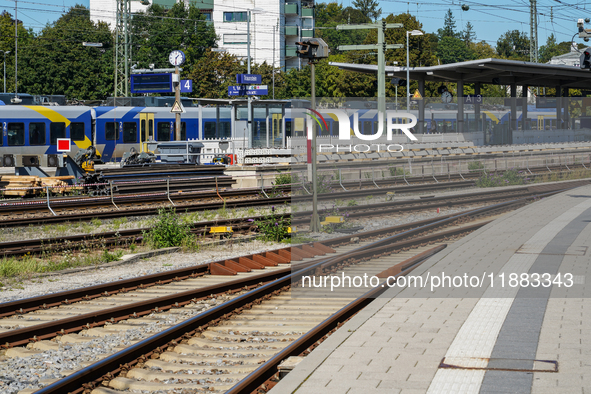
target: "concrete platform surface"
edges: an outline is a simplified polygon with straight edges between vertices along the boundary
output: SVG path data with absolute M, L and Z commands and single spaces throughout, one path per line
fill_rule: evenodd
M 584 186 L 534 203 L 505 215 L 452 245 L 426 262 L 412 273 L 426 280 L 424 287 L 391 288 L 348 322 L 319 346 L 271 390 L 272 394 L 295 393 L 349 393 L 583 393 L 591 394 L 591 285 L 591 215 L 591 186 Z M 473 281 L 467 285 L 456 282 L 431 290 L 428 280 L 443 275 L 454 277 L 479 277 L 480 283 Z

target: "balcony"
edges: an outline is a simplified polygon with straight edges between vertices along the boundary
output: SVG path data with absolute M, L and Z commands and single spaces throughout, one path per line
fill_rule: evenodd
M 312 8 L 302 8 L 302 17 L 313 17 L 314 15 L 314 9 Z
M 303 29 L 302 29 L 301 33 L 301 37 L 304 38 L 310 38 L 314 37 L 314 30 L 312 29 L 307 30 Z
M 298 34 L 298 26 L 285 26 L 285 29 L 284 34 L 287 36 L 297 36 Z
M 298 4 L 296 3 L 286 3 L 285 6 L 285 13 L 286 15 L 293 14 L 297 15 L 298 13 Z
M 286 46 L 285 49 L 285 57 L 296 57 L 297 55 L 297 46 Z

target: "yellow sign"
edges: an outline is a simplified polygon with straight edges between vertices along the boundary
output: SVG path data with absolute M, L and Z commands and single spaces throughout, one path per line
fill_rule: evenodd
M 422 97 L 418 89 L 417 89 L 413 95 L 412 98 L 415 99 L 422 99 Z
M 176 100 L 170 112 L 173 113 L 184 113 L 185 111 L 180 102 Z

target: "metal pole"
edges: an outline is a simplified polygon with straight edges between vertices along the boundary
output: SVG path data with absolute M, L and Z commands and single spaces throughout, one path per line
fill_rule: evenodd
M 320 231 L 320 225 L 317 206 L 318 189 L 317 180 L 317 172 L 316 163 L 317 155 L 316 136 L 315 123 L 311 121 L 312 129 L 312 166 L 313 188 L 313 211 L 311 221 L 310 229 L 312 232 L 316 232 Z M 315 107 L 315 67 L 314 63 L 310 63 L 311 71 L 311 106 L 314 111 Z
M 277 31 L 279 19 L 277 19 L 277 23 L 274 30 L 273 39 L 273 56 L 272 75 L 272 95 L 273 101 L 275 98 L 275 37 L 277 33 Z
M 251 97 L 247 95 L 247 109 L 248 113 L 247 122 L 247 127 L 248 137 L 247 135 L 248 143 L 248 148 L 252 148 L 252 114 L 251 101 Z M 250 47 L 251 41 L 250 26 L 251 12 L 252 11 L 248 10 L 247 21 L 247 74 L 251 74 L 251 68 Z
M 17 75 L 18 55 L 18 28 L 17 7 L 17 0 L 15 0 L 15 98 L 17 98 L 18 97 L 17 92 L 18 91 L 17 84 Z
M 4 82 L 4 93 L 6 93 L 6 54 L 10 52 L 11 51 L 3 51 L 4 55 L 4 74 L 3 78 Z
M 181 138 L 181 112 L 176 112 L 175 115 L 176 130 L 175 131 L 175 140 L 180 142 Z M 175 83 L 175 101 L 179 103 L 180 105 L 180 71 L 178 66 L 175 66 L 175 73 L 178 77 L 178 82 Z
M 384 119 L 386 106 L 385 105 L 385 41 L 385 37 L 386 21 L 382 19 L 382 24 L 377 29 L 378 58 L 377 90 L 378 100 L 378 116 Z
M 409 71 L 409 31 L 406 31 L 406 41 L 407 47 L 406 66 L 407 82 L 406 87 L 407 93 L 406 91 L 407 99 L 406 97 L 407 107 L 407 111 L 411 110 L 410 109 L 410 105 L 409 92 L 410 88 Z

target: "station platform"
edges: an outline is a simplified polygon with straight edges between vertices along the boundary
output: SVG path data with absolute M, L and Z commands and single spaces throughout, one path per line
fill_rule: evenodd
M 428 285 L 421 287 L 391 288 L 341 327 L 306 357 L 271 390 L 271 394 L 300 393 L 362 394 L 377 393 L 591 393 L 591 284 L 591 186 L 584 186 L 539 201 L 507 214 L 453 244 L 424 263 L 410 274 L 427 279 L 438 275 L 478 277 L 483 281 L 462 286 L 459 282 L 431 290 Z M 521 286 L 508 278 L 513 273 L 526 276 Z M 541 275 L 538 285 L 535 274 Z

